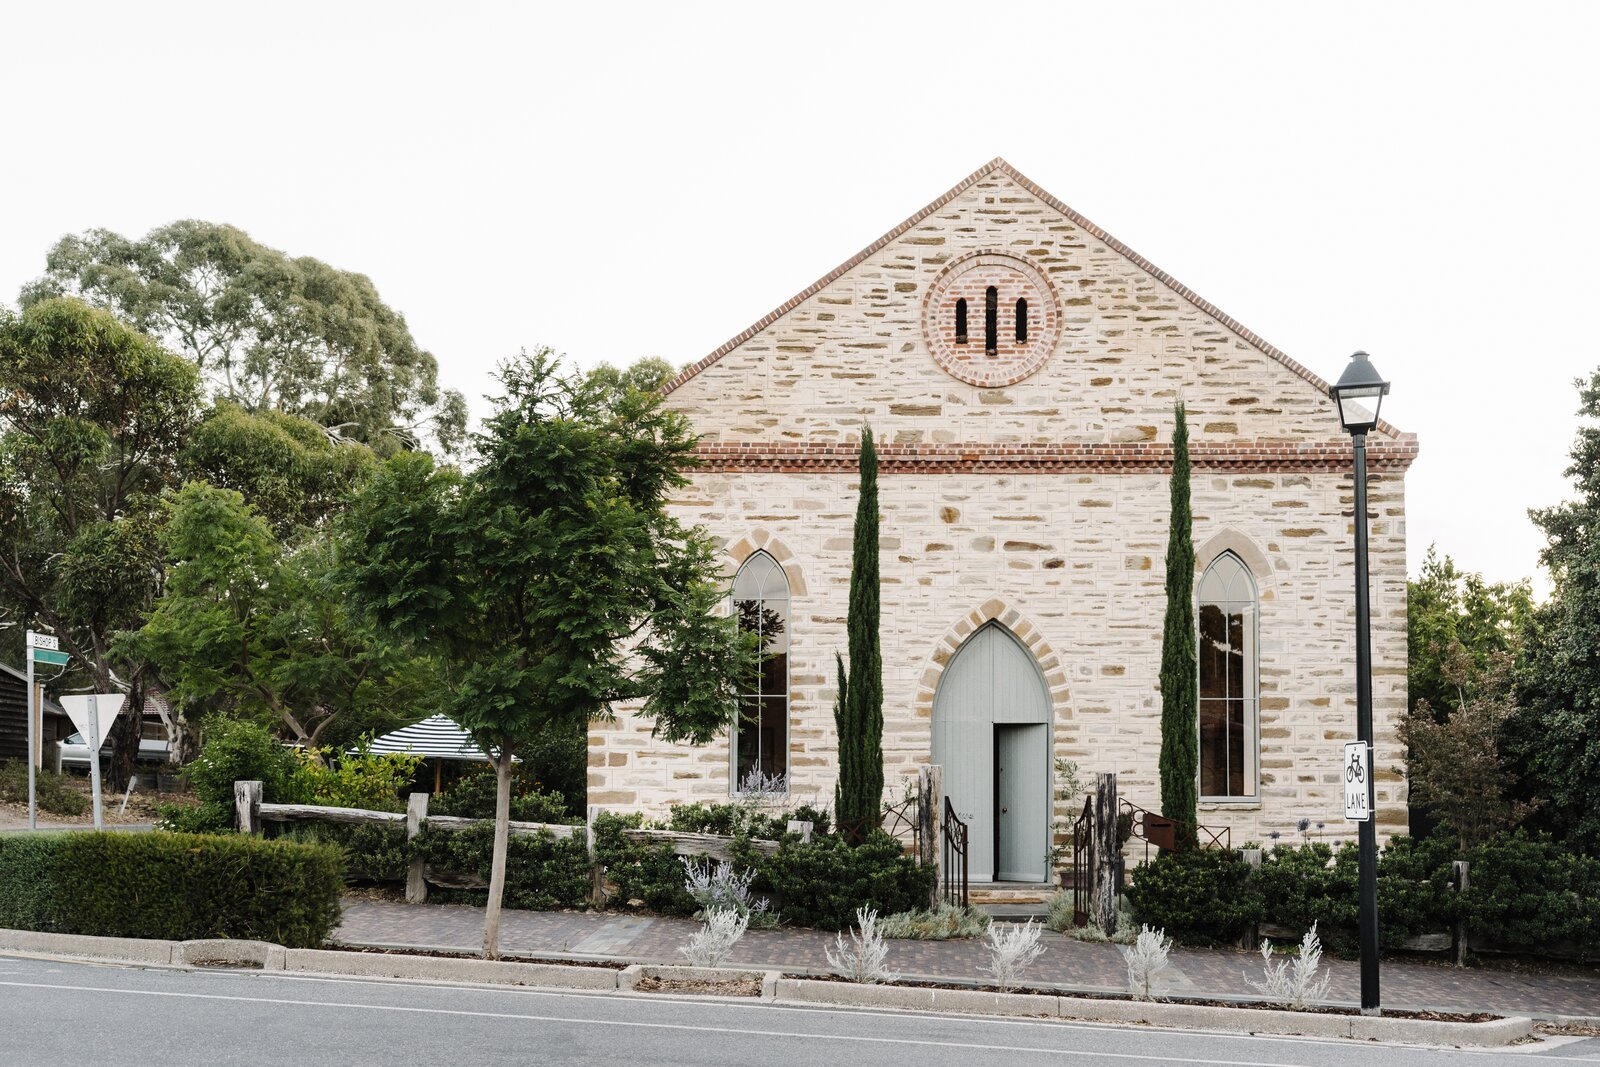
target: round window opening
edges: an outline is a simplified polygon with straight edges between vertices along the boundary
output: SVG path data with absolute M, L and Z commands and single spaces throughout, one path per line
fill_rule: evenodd
M 923 332 L 933 358 L 943 370 L 960 380 L 981 387 L 998 387 L 1018 383 L 1038 371 L 1050 356 L 1060 331 L 1060 312 L 1052 286 L 1042 273 L 1021 259 L 1006 254 L 985 252 L 967 256 L 949 265 L 931 286 L 924 300 Z

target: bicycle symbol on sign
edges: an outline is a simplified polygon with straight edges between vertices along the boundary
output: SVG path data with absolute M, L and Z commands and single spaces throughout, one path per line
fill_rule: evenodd
M 1350 761 L 1346 769 L 1346 783 L 1355 783 L 1364 782 L 1365 776 L 1365 768 L 1360 749 L 1351 749 L 1350 754 Z

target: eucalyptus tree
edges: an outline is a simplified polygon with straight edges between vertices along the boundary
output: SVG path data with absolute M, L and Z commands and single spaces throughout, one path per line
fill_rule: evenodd
M 461 394 L 438 388 L 436 359 L 417 345 L 403 316 L 387 305 L 366 275 L 340 270 L 311 257 L 292 257 L 256 242 L 234 226 L 186 219 L 158 228 L 136 240 L 102 228 L 64 237 L 49 251 L 45 275 L 22 292 L 23 306 L 56 296 L 72 294 L 111 311 L 195 362 L 211 393 L 253 412 L 280 411 L 308 418 L 340 436 L 368 443 L 381 451 L 416 447 L 430 439 L 449 453 L 464 433 L 466 410 Z

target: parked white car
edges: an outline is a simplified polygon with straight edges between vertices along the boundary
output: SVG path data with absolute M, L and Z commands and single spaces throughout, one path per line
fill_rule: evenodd
M 59 757 L 58 762 L 60 770 L 73 769 L 87 773 L 89 769 L 90 750 L 85 739 L 80 733 L 75 732 L 58 744 Z M 167 761 L 171 743 L 164 739 L 142 738 L 139 744 L 138 761 L 162 763 Z M 102 749 L 102 758 L 106 755 Z

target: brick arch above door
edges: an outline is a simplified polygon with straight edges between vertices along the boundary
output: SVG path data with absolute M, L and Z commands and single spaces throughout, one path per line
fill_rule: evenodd
M 913 709 L 918 718 L 932 723 L 935 696 L 943 673 L 969 637 L 989 622 L 998 622 L 1006 627 L 1033 657 L 1044 677 L 1049 696 L 1053 720 L 1058 724 L 1070 719 L 1069 690 L 1065 670 L 1060 659 L 1037 624 L 1023 612 L 1011 606 L 1002 598 L 995 597 L 985 601 L 954 622 L 935 643 L 920 678 Z

